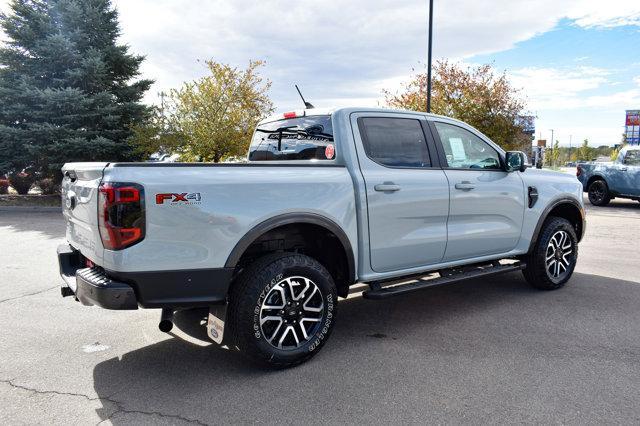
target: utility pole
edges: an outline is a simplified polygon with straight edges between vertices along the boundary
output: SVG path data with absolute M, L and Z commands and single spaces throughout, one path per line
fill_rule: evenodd
M 433 0 L 429 0 L 429 22 L 428 31 L 429 35 L 428 40 L 428 52 L 427 89 L 427 113 L 431 113 L 431 102 L 432 80 L 432 54 L 433 14 Z
M 551 131 L 551 167 L 553 167 L 555 166 L 555 162 L 554 155 L 555 157 L 554 148 L 554 129 L 550 129 Z
M 165 105 L 165 101 L 166 93 L 163 91 L 158 92 L 158 94 L 160 98 L 161 104 L 161 112 L 164 113 Z
M 569 162 L 573 160 L 571 160 L 572 148 L 572 135 L 570 135 L 569 148 Z
M 166 93 L 163 91 L 158 92 L 158 94 L 160 98 L 160 113 L 162 129 L 162 130 L 164 134 L 167 130 L 167 124 L 165 118 L 166 118 L 165 113 L 165 101 Z

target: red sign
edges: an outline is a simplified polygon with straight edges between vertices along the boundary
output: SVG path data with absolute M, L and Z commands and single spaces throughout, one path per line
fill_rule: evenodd
M 335 150 L 334 145 L 330 144 L 331 145 L 327 145 L 325 149 L 325 157 L 328 159 L 333 159 L 335 154 Z

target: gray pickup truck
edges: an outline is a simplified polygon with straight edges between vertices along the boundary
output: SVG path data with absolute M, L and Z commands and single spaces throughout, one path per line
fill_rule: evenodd
M 582 186 L 574 176 L 548 171 L 528 169 L 522 152 L 505 152 L 477 130 L 457 120 L 417 112 L 359 108 L 342 108 L 330 110 L 310 109 L 286 113 L 261 121 L 254 133 L 246 163 L 222 164 L 184 163 L 70 163 L 63 166 L 63 209 L 68 243 L 58 247 L 63 296 L 72 296 L 84 304 L 111 309 L 162 308 L 160 330 L 171 330 L 173 314 L 180 309 L 208 308 L 207 333 L 212 340 L 276 368 L 306 361 L 324 345 L 336 320 L 338 297 L 348 297 L 353 284 L 367 284 L 362 294 L 367 299 L 382 299 L 434 286 L 495 274 L 521 270 L 529 284 L 546 291 L 562 287 L 572 275 L 585 225 Z
M 595 162 L 581 163 L 577 165 L 576 174 L 583 187 L 584 191 L 588 193 L 589 202 L 596 206 L 605 206 L 615 197 L 626 198 L 640 201 L 640 146 L 629 146 L 621 149 L 615 161 L 611 163 L 603 163 Z

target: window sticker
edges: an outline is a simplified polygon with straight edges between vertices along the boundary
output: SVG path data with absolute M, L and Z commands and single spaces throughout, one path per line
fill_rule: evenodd
M 466 159 L 466 155 L 462 139 L 458 138 L 449 138 L 449 141 L 453 157 L 453 159 L 458 161 Z
M 335 149 L 333 145 L 331 144 L 330 144 L 326 146 L 325 151 L 325 157 L 330 160 L 334 158 L 335 153 Z

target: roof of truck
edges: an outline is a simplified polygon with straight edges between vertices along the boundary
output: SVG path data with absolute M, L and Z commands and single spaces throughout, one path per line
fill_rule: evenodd
M 293 116 L 289 117 L 287 116 L 295 113 L 295 117 L 326 115 L 331 115 L 337 111 L 348 110 L 348 112 L 378 112 L 391 113 L 389 112 L 401 113 L 420 114 L 425 116 L 449 118 L 434 114 L 427 114 L 426 112 L 377 107 L 344 106 L 346 107 L 331 107 L 307 109 L 293 109 L 288 112 L 274 114 L 260 121 L 259 124 L 282 120 L 286 118 L 293 118 Z

